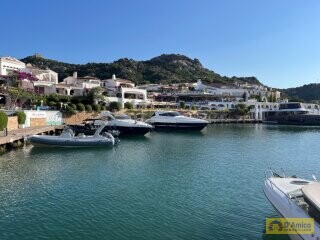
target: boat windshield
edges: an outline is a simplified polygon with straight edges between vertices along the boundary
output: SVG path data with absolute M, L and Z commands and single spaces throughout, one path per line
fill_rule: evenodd
M 159 116 L 165 116 L 170 117 L 181 116 L 181 114 L 177 112 L 167 112 L 163 113 L 160 113 Z
M 129 116 L 125 115 L 116 115 L 115 118 L 120 120 L 131 119 Z

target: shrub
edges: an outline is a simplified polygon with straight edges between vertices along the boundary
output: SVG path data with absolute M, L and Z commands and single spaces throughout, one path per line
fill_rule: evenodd
M 186 108 L 186 104 L 183 100 L 181 103 L 180 101 L 180 108 L 185 109 Z
M 101 110 L 103 111 L 107 110 L 106 106 L 101 106 Z
M 101 110 L 101 106 L 98 104 L 94 104 L 93 103 L 92 108 L 95 112 L 100 112 Z
M 52 107 L 57 106 L 57 103 L 54 101 L 49 101 L 48 104 L 48 106 Z
M 81 112 L 85 111 L 85 107 L 84 104 L 80 103 L 77 104 L 77 109 L 80 113 Z
M 0 111 L 0 131 L 2 131 L 7 127 L 8 121 L 8 117 L 6 113 L 2 111 Z
M 61 106 L 61 102 L 57 102 L 56 105 L 56 107 L 59 111 L 62 107 Z
M 246 116 L 249 112 L 250 110 L 249 109 L 245 104 L 241 103 L 241 104 L 236 105 L 235 113 L 240 116 Z
M 115 110 L 116 111 L 120 111 L 122 107 L 121 108 L 121 103 L 117 102 L 110 102 L 109 106 L 109 110 L 111 111 Z
M 75 110 L 77 109 L 77 106 L 75 104 L 72 103 L 68 105 Z
M 76 114 L 76 110 L 70 106 L 67 106 L 66 108 L 66 112 L 72 114 Z
M 19 117 L 18 118 L 18 124 L 25 124 L 26 118 L 26 114 L 22 111 L 17 111 L 16 113 L 15 111 L 15 116 Z
M 85 110 L 88 112 L 92 112 L 92 106 L 88 104 L 89 105 L 85 105 Z
M 191 106 L 191 110 L 196 110 L 197 109 L 196 106 L 192 105 L 194 106 Z
M 133 104 L 131 102 L 127 102 L 125 103 L 124 104 L 124 108 L 129 109 L 133 109 Z

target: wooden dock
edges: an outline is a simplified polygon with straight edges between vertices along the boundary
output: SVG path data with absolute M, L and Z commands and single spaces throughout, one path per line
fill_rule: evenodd
M 1 136 L 0 139 L 0 152 L 4 152 L 8 149 L 16 147 L 23 145 L 24 142 L 27 137 L 31 135 L 37 135 L 41 134 L 52 135 L 56 134 L 57 131 L 61 131 L 64 127 L 59 125 L 60 126 L 44 126 L 32 127 L 8 131 L 8 134 L 5 136 Z

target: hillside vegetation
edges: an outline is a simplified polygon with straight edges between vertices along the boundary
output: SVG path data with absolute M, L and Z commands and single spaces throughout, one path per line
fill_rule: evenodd
M 183 55 L 175 54 L 164 54 L 145 61 L 136 61 L 132 59 L 123 58 L 111 63 L 98 63 L 74 64 L 66 63 L 44 58 L 38 55 L 29 56 L 20 60 L 26 63 L 30 63 L 35 66 L 44 69 L 49 68 L 58 73 L 60 81 L 66 77 L 72 75 L 73 71 L 78 71 L 78 76 L 85 76 L 87 75 L 96 77 L 100 79 L 107 79 L 111 78 L 112 74 L 116 74 L 117 77 L 131 80 L 137 84 L 154 83 L 170 83 L 193 82 L 199 79 L 209 83 L 219 83 L 232 84 L 236 82 L 245 82 L 259 84 L 261 83 L 254 77 L 233 77 L 231 78 L 220 75 L 206 68 L 204 68 L 198 59 L 192 59 Z
M 293 101 L 302 101 L 309 102 L 316 101 L 320 100 L 320 84 L 312 83 L 313 84 L 309 84 L 294 88 L 282 89 L 281 91 L 285 94 Z

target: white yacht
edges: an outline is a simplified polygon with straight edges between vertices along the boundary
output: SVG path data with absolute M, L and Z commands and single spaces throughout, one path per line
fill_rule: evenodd
M 148 133 L 153 127 L 149 124 L 139 121 L 131 119 L 129 116 L 123 114 L 119 115 L 114 115 L 107 111 L 100 113 L 99 118 L 95 119 L 86 119 L 82 125 L 69 125 L 76 133 L 76 134 L 83 133 L 87 135 L 92 135 L 95 131 L 101 124 L 105 124 L 104 131 L 108 132 L 113 131 L 118 131 L 121 136 L 126 135 L 144 135 Z
M 290 239 L 318 240 L 320 239 L 320 183 L 314 178 L 312 181 L 299 178 L 295 176 L 287 177 L 285 175 L 281 176 L 270 170 L 270 172 L 266 172 L 266 177 L 263 189 L 266 197 L 283 218 L 314 218 L 314 234 L 289 234 Z
M 107 121 L 106 125 L 106 129 L 110 131 L 111 130 L 115 130 L 119 131 L 121 135 L 144 135 L 151 131 L 153 127 L 149 124 L 142 121 L 135 120 L 131 119 L 128 115 L 122 114 L 115 115 L 110 113 L 111 112 L 104 112 L 100 114 L 101 119 Z
M 152 117 L 145 122 L 147 122 L 154 126 L 156 130 L 159 129 L 167 130 L 168 129 L 192 130 L 196 130 L 200 131 L 208 125 L 208 121 L 201 119 L 189 117 L 183 115 L 178 112 L 174 111 L 157 111 L 151 116 Z
M 279 110 L 271 110 L 264 113 L 265 116 L 264 123 L 280 124 L 287 125 L 293 125 L 314 126 L 320 126 L 320 115 L 319 106 L 315 104 L 313 109 L 306 108 L 305 104 L 297 102 L 290 102 L 288 103 L 279 103 Z

